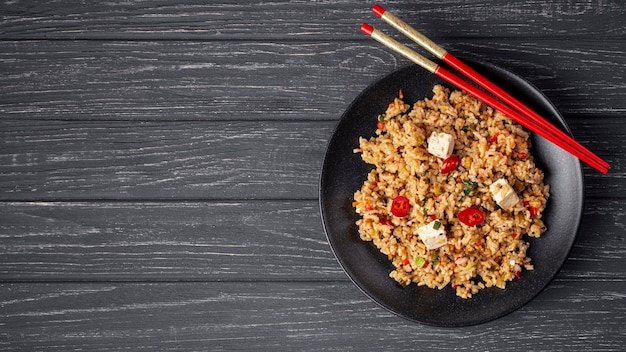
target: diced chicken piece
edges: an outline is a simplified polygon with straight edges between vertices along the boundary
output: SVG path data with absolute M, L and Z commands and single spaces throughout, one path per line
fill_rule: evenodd
M 503 209 L 508 211 L 515 206 L 519 202 L 519 198 L 513 189 L 508 183 L 505 179 L 500 179 L 491 184 L 489 188 L 493 198 L 498 205 Z
M 443 226 L 439 220 L 435 220 L 431 222 L 418 228 L 417 232 L 420 238 L 425 245 L 428 250 L 439 248 L 447 243 L 447 239 L 445 230 Z
M 440 158 L 445 159 L 453 153 L 455 141 L 453 136 L 447 133 L 443 133 L 433 132 L 427 140 L 428 144 L 428 152 Z

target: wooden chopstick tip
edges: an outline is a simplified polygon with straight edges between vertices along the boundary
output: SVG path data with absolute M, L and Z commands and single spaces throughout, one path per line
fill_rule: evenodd
M 368 35 L 369 36 L 371 36 L 375 29 L 370 25 L 366 23 L 363 23 L 360 28 L 362 32 Z
M 378 17 L 382 17 L 383 15 L 386 11 L 383 7 L 377 4 L 375 4 L 372 9 L 373 13 L 377 15 Z

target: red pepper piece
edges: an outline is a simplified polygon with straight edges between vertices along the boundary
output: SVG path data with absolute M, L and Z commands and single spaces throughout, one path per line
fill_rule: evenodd
M 443 174 L 447 174 L 455 170 L 459 167 L 461 161 L 459 157 L 455 155 L 450 155 L 449 157 L 445 159 L 442 163 L 441 172 Z
M 384 225 L 393 225 L 393 224 L 389 219 L 383 218 L 379 218 L 379 222 Z
M 476 207 L 470 207 L 458 213 L 458 217 L 460 221 L 464 224 L 468 226 L 472 226 L 479 225 L 483 223 L 485 219 L 483 213 Z
M 394 216 L 399 217 L 404 217 L 409 214 L 410 208 L 410 204 L 409 199 L 403 196 L 397 196 L 393 201 L 391 207 L 391 211 Z
M 534 206 L 530 205 L 531 204 L 527 201 L 524 201 L 524 205 L 528 207 L 531 215 L 533 217 L 537 217 L 538 215 L 538 208 Z

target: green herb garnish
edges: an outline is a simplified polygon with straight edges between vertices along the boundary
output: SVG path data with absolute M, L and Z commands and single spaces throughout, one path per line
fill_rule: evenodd
M 462 181 L 465 187 L 464 189 L 463 198 L 469 195 L 473 189 L 477 187 L 478 183 L 467 180 L 464 180 Z
M 439 262 L 438 254 L 435 252 L 434 251 L 431 255 L 431 261 L 433 266 L 438 264 Z
M 437 220 L 437 221 L 434 222 L 433 227 L 434 230 L 438 230 L 440 228 L 441 224 L 441 222 Z

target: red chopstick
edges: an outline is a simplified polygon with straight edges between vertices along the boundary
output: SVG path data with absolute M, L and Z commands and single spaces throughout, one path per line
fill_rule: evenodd
M 466 91 L 495 109 L 499 110 L 527 128 L 552 142 L 604 174 L 608 172 L 609 164 L 593 153 L 545 119 L 483 76 L 395 16 L 380 6 L 375 4 L 373 12 L 377 15 L 438 57 L 511 106 L 509 106 L 487 94 L 457 76 L 375 29 L 364 23 L 361 30 L 386 46 L 415 62 L 441 78 Z
M 571 148 L 578 149 L 596 163 L 603 173 L 608 172 L 609 164 L 578 143 L 569 136 L 515 98 L 445 50 L 397 17 L 379 5 L 375 5 L 372 10 L 375 14 L 397 29 L 440 59 L 447 63 L 453 67 L 514 108 L 520 111 L 536 123 L 544 128 L 548 132 L 555 135 L 555 138 L 563 139 Z

